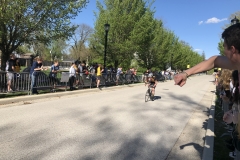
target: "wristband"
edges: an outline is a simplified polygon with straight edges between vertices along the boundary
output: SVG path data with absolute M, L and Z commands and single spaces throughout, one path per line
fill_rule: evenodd
M 189 77 L 188 73 L 187 72 L 183 72 L 181 73 L 185 73 L 187 78 Z

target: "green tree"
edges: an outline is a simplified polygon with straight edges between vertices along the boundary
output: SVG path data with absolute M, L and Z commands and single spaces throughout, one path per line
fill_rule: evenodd
M 24 53 L 31 53 L 32 51 L 31 50 L 31 46 L 27 44 L 24 44 L 20 46 L 16 49 L 16 52 L 21 54 Z
M 201 56 L 203 61 L 206 60 L 205 52 L 203 51 Z
M 220 42 L 218 43 L 218 47 L 219 53 L 220 55 L 224 55 L 224 49 L 223 44 L 224 42 L 222 38 L 220 38 Z M 235 18 L 236 15 L 236 18 L 240 20 L 240 11 L 238 11 L 234 13 L 229 16 L 229 22 L 234 18 Z M 230 23 L 225 25 L 224 24 L 223 30 L 230 26 L 231 24 Z
M 160 24 L 154 19 L 153 18 L 153 12 L 152 12 L 149 10 L 146 11 L 146 12 L 138 22 L 136 22 L 135 26 L 132 32 L 131 39 L 132 40 L 131 43 L 137 48 L 135 48 L 137 56 L 138 64 L 142 67 L 147 68 L 151 68 L 155 66 L 158 61 L 157 58 L 157 53 L 154 46 L 157 45 L 155 42 L 156 35 L 157 37 L 156 31 Z
M 49 43 L 52 39 L 66 38 L 70 37 L 75 30 L 76 26 L 71 25 L 70 20 L 71 19 L 77 16 L 81 9 L 86 6 L 88 0 L 63 0 L 65 1 L 57 0 L 2 0 L 0 3 L 0 50 L 2 51 L 1 60 L 1 69 L 5 70 L 6 61 L 11 53 L 24 43 L 41 42 L 45 44 Z
M 187 65 L 193 66 L 197 64 L 202 61 L 203 61 L 203 56 L 198 54 L 197 52 L 194 52 L 192 47 L 186 42 L 181 40 L 176 42 L 175 52 L 173 61 L 173 65 L 174 69 L 178 69 L 183 70 L 187 68 Z
M 143 18 L 144 20 L 148 19 L 146 14 L 151 14 L 149 7 L 146 7 L 147 3 L 142 0 L 126 0 L 122 1 L 116 0 L 105 0 L 105 8 L 98 0 L 97 7 L 99 11 L 96 15 L 95 32 L 91 39 L 91 46 L 100 57 L 103 57 L 104 52 L 105 35 L 104 26 L 105 22 L 110 24 L 110 29 L 108 38 L 107 61 L 108 64 L 112 64 L 116 67 L 119 65 L 127 69 L 130 65 L 135 53 L 139 47 L 134 38 L 136 38 L 135 34 L 140 32 L 140 30 L 145 33 L 145 27 L 140 25 Z M 143 39 L 147 37 L 141 37 Z
M 58 59 L 58 60 L 62 59 L 64 53 L 66 53 L 67 43 L 66 45 L 66 40 L 64 39 L 57 39 L 59 40 L 54 40 L 50 46 L 49 45 L 47 54 L 45 51 L 45 56 L 49 58 L 46 58 L 50 60 Z M 51 50 L 51 54 L 50 56 L 50 52 Z
M 223 39 L 220 39 L 220 43 L 219 41 L 218 46 L 219 53 L 220 55 L 224 55 L 224 51 L 223 42 L 224 44 Z
M 171 62 L 173 63 L 175 59 L 176 55 L 176 48 L 178 39 L 174 34 L 173 32 L 164 28 L 163 27 L 161 21 L 159 21 L 158 27 L 159 28 L 155 30 L 155 34 L 156 36 L 154 40 L 154 45 L 152 46 L 156 56 L 155 58 L 156 60 L 155 67 L 156 67 L 163 70 L 168 69 L 166 68 L 170 67 Z

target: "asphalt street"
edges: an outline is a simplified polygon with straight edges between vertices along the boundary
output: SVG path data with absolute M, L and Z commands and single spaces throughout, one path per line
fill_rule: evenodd
M 28 103 L 11 105 L 0 108 L 0 160 L 14 160 L 18 159 L 27 160 L 72 160 L 167 160 L 201 160 L 203 149 L 209 110 L 213 95 L 214 86 L 212 82 L 213 77 L 204 75 L 192 77 L 184 87 L 175 86 L 173 81 L 159 83 L 156 89 L 155 101 L 145 102 L 144 96 L 147 89 L 144 85 L 132 85 L 124 87 L 114 87 L 93 92 L 75 94 L 71 96 L 71 92 L 66 96 L 48 99 L 43 99 L 36 101 L 29 101 Z

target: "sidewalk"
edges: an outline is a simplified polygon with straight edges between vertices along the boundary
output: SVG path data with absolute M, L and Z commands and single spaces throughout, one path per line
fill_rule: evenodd
M 214 122 L 215 100 L 215 93 L 212 91 L 216 90 L 214 85 L 210 85 L 208 90 L 200 101 L 199 106 L 196 110 L 194 110 L 190 119 L 172 150 L 168 156 L 167 159 L 168 160 L 212 160 L 213 158 L 214 134 Z

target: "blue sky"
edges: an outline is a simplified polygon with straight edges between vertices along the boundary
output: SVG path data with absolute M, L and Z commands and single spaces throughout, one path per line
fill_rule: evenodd
M 151 7 L 155 7 L 155 18 L 163 20 L 165 27 L 172 31 L 182 40 L 188 43 L 192 46 L 194 50 L 198 51 L 200 54 L 204 51 L 207 59 L 208 58 L 219 53 L 218 49 L 217 49 L 223 29 L 222 29 L 224 25 L 230 23 L 229 16 L 234 13 L 240 10 L 240 0 L 155 0 L 155 2 Z M 93 11 L 97 11 L 96 4 L 96 0 L 90 0 L 87 6 L 72 22 L 78 24 L 87 24 L 92 27 L 94 27 L 95 18 L 93 12 Z

